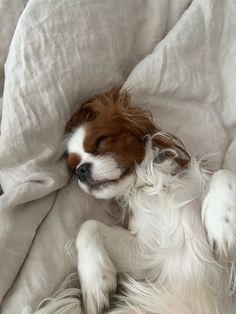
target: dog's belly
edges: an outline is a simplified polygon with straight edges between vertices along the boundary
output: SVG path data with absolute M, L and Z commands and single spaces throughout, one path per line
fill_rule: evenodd
M 181 206 L 177 206 L 176 202 L 172 202 L 167 198 L 162 198 L 162 201 L 153 201 L 153 210 L 142 214 L 138 210 L 133 213 L 129 226 L 130 231 L 136 235 L 139 242 L 140 252 L 140 258 L 133 263 L 140 263 L 139 267 L 145 267 L 146 271 L 146 279 L 155 286 L 165 295 L 164 290 L 168 291 L 174 302 L 174 308 L 182 304 L 186 304 L 187 308 L 187 313 L 192 313 L 190 310 L 197 297 L 199 308 L 194 310 L 201 313 L 201 308 L 211 308 L 216 302 L 216 297 L 212 290 L 218 291 L 222 289 L 221 285 L 223 276 L 222 269 L 216 264 L 206 237 L 205 231 L 201 221 L 201 204 L 199 199 L 195 199 Z M 176 303 L 174 300 L 181 301 Z

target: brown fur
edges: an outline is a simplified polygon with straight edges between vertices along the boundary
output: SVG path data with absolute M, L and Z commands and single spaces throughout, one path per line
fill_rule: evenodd
M 72 170 L 75 169 L 76 166 L 80 163 L 81 159 L 77 154 L 73 153 L 72 153 L 68 155 L 67 159 L 67 163 L 68 167 Z
M 86 152 L 96 155 L 102 155 L 108 153 L 114 154 L 120 165 L 125 168 L 132 169 L 135 165 L 135 163 L 140 164 L 143 159 L 145 154 L 146 136 L 157 134 L 152 143 L 162 149 L 170 148 L 176 151 L 179 156 L 171 156 L 171 151 L 169 156 L 174 158 L 181 168 L 188 164 L 190 158 L 181 141 L 173 135 L 166 133 L 164 137 L 157 133 L 161 130 L 153 122 L 150 112 L 131 106 L 129 93 L 125 92 L 120 93 L 119 89 L 115 88 L 110 91 L 100 95 L 96 96 L 84 104 L 74 115 L 66 127 L 66 131 L 69 132 L 82 123 L 86 123 L 87 135 L 84 142 L 84 148 Z M 71 160 L 68 164 L 74 164 L 74 156 Z

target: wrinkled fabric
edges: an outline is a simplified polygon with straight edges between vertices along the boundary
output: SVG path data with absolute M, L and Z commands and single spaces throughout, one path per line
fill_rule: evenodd
M 96 94 L 118 84 L 129 89 L 134 103 L 151 110 L 157 123 L 165 130 L 173 133 L 181 138 L 191 154 L 209 154 L 216 170 L 222 167 L 235 171 L 236 143 L 236 90 L 233 85 L 236 80 L 236 2 L 232 0 L 161 0 L 121 0 L 117 1 L 101 0 L 60 0 L 56 1 L 36 0 L 4 1 L 0 4 L 0 55 L 0 77 L 3 91 L 0 145 L 0 184 L 4 192 L 0 199 L 0 296 L 2 313 L 15 314 L 30 308 L 35 309 L 42 299 L 51 295 L 56 286 L 70 273 L 75 270 L 75 263 L 66 252 L 67 242 L 76 236 L 79 226 L 85 219 L 93 218 L 112 223 L 105 210 L 110 206 L 109 202 L 96 200 L 81 191 L 74 180 L 70 178 L 63 155 L 64 148 L 62 144 L 66 123 L 81 103 Z

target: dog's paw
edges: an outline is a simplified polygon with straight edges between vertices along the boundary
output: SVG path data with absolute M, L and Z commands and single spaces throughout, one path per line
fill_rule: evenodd
M 203 203 L 202 212 L 202 220 L 206 230 L 209 243 L 215 255 L 219 258 L 223 258 L 231 256 L 234 252 L 236 248 L 236 177 L 230 171 L 224 170 L 220 170 L 212 176 L 210 184 L 209 191 Z
M 109 308 L 109 304 L 110 294 L 116 290 L 116 285 L 117 283 L 116 278 L 116 274 L 115 270 L 111 270 L 111 265 L 104 265 L 97 260 L 92 263 L 90 261 L 90 273 L 87 272 L 88 268 L 84 265 L 80 264 L 79 269 L 80 276 L 82 293 L 83 299 L 83 303 L 87 313 L 94 314 L 102 313 L 104 310 Z M 107 263 L 106 261 L 103 262 Z
M 109 303 L 110 295 L 116 290 L 117 282 L 117 272 L 112 262 L 106 252 L 101 241 L 97 226 L 97 221 L 89 221 L 84 223 L 77 237 L 76 243 L 79 255 L 78 260 L 78 270 L 80 278 L 83 303 L 86 313 L 91 314 L 98 314 L 103 313 L 104 310 L 109 308 Z

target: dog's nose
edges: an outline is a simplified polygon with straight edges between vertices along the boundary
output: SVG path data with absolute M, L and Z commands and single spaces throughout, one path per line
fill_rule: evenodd
M 87 180 L 90 174 L 91 163 L 83 163 L 82 165 L 77 168 L 76 167 L 75 173 L 76 177 L 82 182 L 88 181 Z

